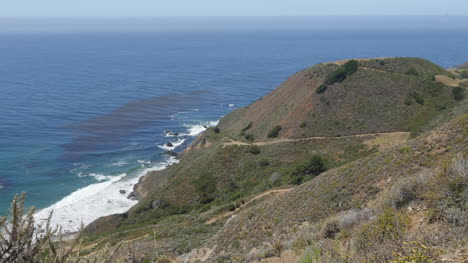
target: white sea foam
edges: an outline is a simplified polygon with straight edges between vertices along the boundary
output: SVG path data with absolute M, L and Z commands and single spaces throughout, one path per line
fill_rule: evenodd
M 211 127 L 215 126 L 220 122 L 218 121 L 211 121 L 200 124 L 184 124 L 185 128 L 186 126 L 188 130 L 188 133 L 180 134 L 183 136 L 196 136 L 198 135 L 207 129 L 206 127 Z
M 161 170 L 174 163 L 179 161 L 172 157 L 166 161 L 154 166 L 150 168 L 143 169 L 135 175 L 130 177 L 125 174 L 114 176 L 105 176 L 107 180 L 81 188 L 67 196 L 58 202 L 51 206 L 41 210 L 35 214 L 36 221 L 40 223 L 47 218 L 50 212 L 54 211 L 52 219 L 52 225 L 61 225 L 63 230 L 67 232 L 73 232 L 79 229 L 81 222 L 86 225 L 100 217 L 112 214 L 125 212 L 138 202 L 128 199 L 127 195 L 133 190 L 133 186 L 137 183 L 140 177 L 153 170 Z M 125 194 L 120 193 L 120 190 L 124 190 Z
M 167 144 L 162 145 L 158 146 L 160 148 L 167 151 L 171 151 L 173 150 L 184 143 L 186 139 L 179 139 L 175 142 L 171 142 L 171 144 L 174 146 L 167 146 Z
M 150 161 L 141 160 L 137 160 L 138 163 L 141 164 L 150 164 Z
M 234 107 L 236 105 L 234 104 L 228 104 L 229 107 Z
M 117 166 L 118 167 L 123 166 L 127 164 L 127 162 L 123 161 L 118 161 L 109 165 L 112 166 Z

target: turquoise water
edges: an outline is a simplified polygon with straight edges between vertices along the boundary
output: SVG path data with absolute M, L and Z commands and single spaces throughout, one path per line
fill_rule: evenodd
M 237 107 L 245 106 L 272 90 L 292 74 L 316 63 L 359 57 L 409 56 L 426 58 L 447 68 L 468 61 L 468 30 L 388 30 L 351 30 L 345 31 L 302 30 L 291 32 L 222 32 L 96 33 L 77 33 L 63 34 L 47 33 L 0 34 L 0 89 L 2 96 L 0 108 L 0 215 L 7 213 L 10 200 L 15 193 L 28 192 L 27 204 L 43 209 L 63 201 L 54 207 L 62 223 L 69 220 L 68 215 L 80 218 L 84 213 L 99 216 L 112 212 L 123 211 L 135 203 L 125 198 L 134 181 L 149 169 L 160 169 L 172 161 L 164 153 L 163 145 L 168 142 L 180 145 L 174 150 L 179 151 L 207 126 Z M 169 137 L 164 131 L 178 132 L 183 136 Z M 126 191 L 125 195 L 118 192 L 122 189 Z

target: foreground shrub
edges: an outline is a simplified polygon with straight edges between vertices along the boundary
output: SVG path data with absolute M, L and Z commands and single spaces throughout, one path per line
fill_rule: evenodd
M 366 262 L 386 262 L 393 258 L 394 252 L 399 250 L 402 245 L 402 237 L 409 222 L 408 216 L 394 209 L 386 208 L 383 213 L 378 216 L 376 220 L 365 225 L 358 231 L 355 242 L 356 249 L 361 252 Z

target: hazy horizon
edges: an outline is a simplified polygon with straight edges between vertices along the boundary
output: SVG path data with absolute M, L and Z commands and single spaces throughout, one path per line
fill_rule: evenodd
M 0 33 L 62 33 L 85 32 L 160 32 L 183 31 L 264 31 L 299 30 L 370 30 L 376 29 L 385 30 L 413 30 L 430 29 L 435 30 L 446 29 L 452 31 L 468 29 L 468 16 L 231 16 L 225 17 L 203 16 L 179 16 L 177 17 L 26 17 L 0 17 Z

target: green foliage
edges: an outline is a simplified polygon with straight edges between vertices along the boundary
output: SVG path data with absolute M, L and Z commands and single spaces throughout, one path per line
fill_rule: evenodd
M 59 263 L 104 262 L 95 260 L 93 258 L 81 259 L 78 245 L 81 241 L 81 237 L 82 231 L 80 230 L 72 240 L 65 242 L 61 230 L 50 227 L 52 215 L 52 212 L 47 219 L 39 225 L 35 221 L 34 216 L 35 208 L 31 207 L 25 215 L 24 208 L 25 194 L 20 195 L 16 195 L 11 204 L 10 216 L 4 217 L 0 217 L 0 262 L 5 263 Z
M 320 94 L 325 92 L 328 87 L 327 85 L 323 84 L 321 85 L 315 90 L 316 94 Z
M 256 145 L 250 145 L 246 147 L 246 152 L 249 153 L 253 154 L 255 155 L 260 154 L 261 150 L 260 152 L 260 147 L 259 147 Z
M 332 85 L 336 83 L 340 83 L 344 80 L 346 79 L 347 75 L 343 68 L 340 67 L 340 68 L 328 74 L 325 80 L 324 84 L 328 85 Z
M 397 256 L 389 263 L 428 263 L 435 262 L 431 259 L 433 258 L 432 252 L 430 248 L 416 241 L 409 242 L 404 242 L 404 252 L 394 252 Z
M 413 67 L 410 68 L 404 73 L 408 75 L 419 76 L 419 74 L 417 70 Z
M 275 126 L 272 130 L 271 129 L 267 136 L 269 138 L 275 138 L 279 136 L 279 133 L 282 129 L 283 128 L 279 125 Z
M 344 71 L 346 72 L 347 76 L 349 76 L 355 73 L 358 69 L 359 65 L 358 61 L 354 60 L 348 60 L 343 66 Z
M 242 137 L 243 137 L 248 141 L 254 141 L 255 139 L 254 135 L 251 134 L 247 134 L 246 131 L 250 129 L 251 127 L 252 129 L 253 123 L 254 122 L 250 122 L 243 128 L 242 129 L 239 135 Z
M 204 176 L 200 176 L 195 180 L 193 182 L 196 191 L 199 193 L 200 201 L 203 205 L 209 203 L 214 200 L 215 196 L 215 193 L 217 189 L 216 186 L 216 179 L 211 175 L 202 175 Z
M 411 96 L 407 96 L 405 99 L 404 104 L 405 102 L 405 105 L 409 106 L 413 104 L 413 98 Z
M 464 88 L 460 87 L 453 87 L 452 90 L 452 94 L 454 99 L 458 101 L 460 101 L 464 99 Z
M 300 124 L 300 128 L 305 128 L 307 126 L 307 122 L 303 121 L 305 122 L 303 122 Z
M 400 247 L 399 243 L 409 223 L 409 218 L 404 214 L 394 209 L 386 208 L 383 213 L 378 216 L 376 220 L 361 227 L 356 236 L 356 241 L 355 243 L 356 249 L 366 256 L 369 262 L 386 262 L 393 257 L 393 247 Z
M 312 178 L 327 170 L 325 163 L 323 159 L 320 155 L 314 154 L 316 155 L 312 155 L 309 159 L 302 163 L 296 166 L 293 170 L 290 175 L 290 183 L 292 184 L 296 184 L 298 185 L 305 181 L 306 177 Z
M 218 127 L 214 127 L 213 129 L 214 133 L 220 133 L 220 129 Z
M 259 162 L 259 166 L 264 167 L 266 167 L 270 165 L 270 161 L 267 159 L 261 159 Z
M 332 85 L 336 83 L 340 83 L 345 80 L 348 76 L 350 76 L 358 70 L 359 64 L 356 60 L 352 60 L 348 61 L 344 64 L 334 71 L 328 74 L 324 82 L 325 86 L 324 88 L 322 84 L 316 91 L 317 94 L 324 92 L 326 89 L 326 85 Z
M 252 134 L 246 134 L 245 133 L 244 138 L 249 141 L 254 141 L 255 139 L 254 135 Z
M 423 105 L 424 103 L 424 99 L 418 92 L 414 91 L 415 92 L 411 92 L 410 95 L 417 103 Z

